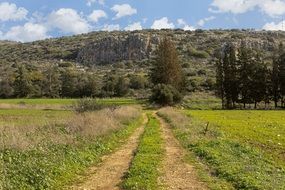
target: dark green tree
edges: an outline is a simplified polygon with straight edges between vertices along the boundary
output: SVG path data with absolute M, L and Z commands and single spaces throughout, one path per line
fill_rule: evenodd
M 158 100 L 158 98 L 163 96 L 160 96 L 156 98 L 153 96 L 161 94 L 157 92 L 157 90 L 167 91 L 168 92 L 172 92 L 176 91 L 180 93 L 184 90 L 185 84 L 185 79 L 180 62 L 177 51 L 174 44 L 173 43 L 170 39 L 166 38 L 164 38 L 160 43 L 156 52 L 156 57 L 154 61 L 153 67 L 150 75 L 152 83 L 155 85 L 154 89 L 158 89 L 154 91 L 151 100 L 156 102 L 157 103 L 162 104 L 162 102 Z M 164 102 L 163 105 L 170 104 L 172 104 L 172 102 Z M 170 99 L 164 98 L 163 101 L 167 101 Z M 173 91 L 168 89 L 173 89 L 171 88 L 176 89 Z M 166 84 L 167 88 L 164 86 Z M 165 92 L 160 92 L 163 93 Z
M 172 41 L 168 38 L 164 38 L 160 43 L 156 52 L 156 58 L 155 58 L 151 74 L 151 81 L 152 81 L 154 85 L 161 84 L 165 84 L 170 85 L 177 89 L 178 91 L 182 91 L 184 87 L 185 83 L 184 76 L 176 48 Z
M 18 65 L 16 69 L 16 75 L 14 83 L 14 92 L 15 96 L 19 98 L 24 97 L 29 97 L 29 95 L 33 93 L 33 88 L 32 81 L 29 75 L 28 71 L 25 66 L 26 65 L 20 64 L 22 65 Z
M 1 68 L 0 66 L 0 74 L 1 72 L 0 79 L 0 97 L 3 98 L 8 98 L 13 96 L 14 92 L 13 84 L 14 82 L 14 78 L 13 74 L 14 72 L 11 67 L 6 67 L 2 66 Z
M 129 81 L 126 77 L 120 76 L 117 81 L 116 85 L 115 86 L 115 95 L 118 97 L 122 97 L 128 94 L 129 90 Z
M 74 70 L 71 68 L 66 68 L 61 71 L 61 79 L 60 77 L 61 83 L 61 96 L 64 97 L 79 97 L 76 94 L 77 89 L 76 89 L 78 81 L 78 73 Z
M 285 53 L 284 53 L 280 56 L 279 63 L 279 76 L 280 90 L 281 106 L 283 108 L 285 108 Z
M 280 91 L 280 69 L 281 57 L 284 51 L 283 49 L 283 45 L 284 44 L 280 43 L 278 49 L 275 53 L 273 57 L 273 61 L 272 80 L 272 87 L 273 99 L 275 104 L 275 108 L 279 107 L 278 106 L 278 103 L 280 99 L 281 96 Z
M 254 62 L 252 51 L 251 49 L 247 48 L 245 42 L 242 42 L 242 43 L 239 49 L 238 56 L 239 66 L 240 64 L 239 73 L 239 80 L 240 90 L 241 100 L 243 104 L 243 107 L 246 108 L 246 104 L 248 104 L 252 103 L 251 91 L 252 83 L 253 70 L 254 68 L 252 63 Z
M 42 84 L 42 86 L 43 96 L 53 98 L 58 98 L 60 95 L 61 90 L 61 86 L 60 75 L 58 67 L 53 65 L 48 65 L 43 72 L 44 78 Z
M 223 47 L 221 52 L 218 56 L 217 69 L 216 74 L 216 80 L 218 87 L 219 94 L 222 99 L 223 108 L 230 109 L 235 108 L 236 105 L 235 105 L 238 99 L 239 90 L 238 71 L 238 67 L 236 55 L 236 50 L 233 44 L 229 43 Z

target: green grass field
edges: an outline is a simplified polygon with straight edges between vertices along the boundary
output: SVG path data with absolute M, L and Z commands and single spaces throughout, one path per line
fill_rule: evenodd
M 72 111 L 62 110 L 48 110 L 28 109 L 0 109 L 0 126 L 4 126 L 6 125 L 18 127 L 30 125 L 36 126 L 48 124 L 53 123 L 61 123 L 66 120 L 74 114 Z
M 188 111 L 187 113 L 202 120 L 210 122 L 209 128 L 215 128 L 221 132 L 227 138 L 239 141 L 239 142 L 248 144 L 258 148 L 281 160 L 285 161 L 285 111 Z
M 190 131 L 185 132 L 180 132 L 180 137 L 189 134 L 189 140 L 183 140 L 188 142 L 188 147 L 210 167 L 218 177 L 225 179 L 238 189 L 285 189 L 285 125 L 284 111 L 185 111 L 191 118 Z M 209 121 L 209 128 L 205 127 Z
M 20 105 L 18 104 L 27 105 L 70 105 L 76 101 L 76 99 L 0 99 L 0 104 L 13 104 Z M 112 98 L 108 99 L 98 99 L 99 101 L 100 102 L 108 104 L 116 104 L 120 105 L 129 104 L 135 104 L 139 102 L 138 100 L 127 98 Z
M 57 189 L 61 188 L 74 180 L 77 175 L 89 166 L 100 162 L 100 158 L 104 155 L 111 152 L 116 148 L 123 144 L 138 126 L 142 124 L 141 110 L 133 106 L 123 106 L 113 111 L 102 110 L 82 115 L 72 111 L 60 110 L 20 109 L 10 109 L 0 110 L 0 174 L 0 189 Z M 72 124 L 69 120 L 72 120 Z
M 159 111 L 159 113 L 165 120 L 171 124 L 175 136 L 189 153 L 187 159 L 190 164 L 196 165 L 201 180 L 205 181 L 211 189 L 257 189 L 273 189 L 280 190 L 285 189 L 285 157 L 284 153 L 285 147 L 285 143 L 284 139 L 285 133 L 285 124 L 284 111 L 237 111 L 183 110 L 167 108 Z

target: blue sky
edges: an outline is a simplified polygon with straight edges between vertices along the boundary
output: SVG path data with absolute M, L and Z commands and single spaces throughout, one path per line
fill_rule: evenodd
M 110 31 L 115 30 L 139 30 L 147 28 L 157 29 L 168 28 L 181 28 L 185 30 L 206 29 L 212 29 L 221 28 L 225 29 L 232 28 L 250 28 L 272 30 L 285 30 L 285 23 L 282 23 L 285 15 L 285 0 L 59 0 L 0 0 L 0 40 L 12 40 L 25 42 L 55 37 L 78 34 L 102 30 Z

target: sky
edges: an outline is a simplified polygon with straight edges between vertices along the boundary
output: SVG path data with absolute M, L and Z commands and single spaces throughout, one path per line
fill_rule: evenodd
M 285 0 L 0 0 L 0 40 L 8 40 L 24 42 L 29 42 L 48 38 L 73 35 L 97 31 L 130 30 L 128 31 L 147 29 L 171 29 L 180 28 L 185 30 L 208 29 L 244 29 L 269 30 L 285 30 L 285 23 L 283 19 L 285 15 Z

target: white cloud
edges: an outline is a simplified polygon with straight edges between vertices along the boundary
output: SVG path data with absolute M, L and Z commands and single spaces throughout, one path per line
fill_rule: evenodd
M 196 30 L 196 28 L 192 26 L 188 25 L 185 25 L 183 29 L 183 30 L 188 31 L 192 31 Z
M 11 28 L 7 33 L 0 35 L 2 38 L 3 39 L 16 41 L 27 42 L 44 39 L 49 37 L 47 34 L 47 28 L 44 26 L 40 24 L 36 24 L 28 22 L 22 26 L 16 26 Z
M 125 30 L 129 31 L 142 30 L 142 27 L 140 22 L 136 22 L 132 24 L 131 24 L 126 27 L 125 26 Z
M 106 18 L 108 17 L 106 13 L 102 10 L 94 10 L 88 17 L 90 21 L 96 22 L 95 23 L 99 21 L 100 18 Z
M 133 9 L 129 4 L 124 4 L 120 5 L 115 5 L 110 9 L 115 12 L 116 12 L 116 15 L 114 19 L 118 19 L 123 17 L 126 16 L 130 16 L 137 13 L 137 11 L 134 7 Z
M 201 27 L 205 25 L 205 23 L 215 19 L 217 17 L 211 16 L 206 18 L 205 18 L 198 21 L 198 26 L 202 26 Z
M 257 5 L 256 3 L 258 0 L 221 0 L 214 0 L 211 5 L 213 7 L 218 8 L 215 10 L 211 8 L 210 7 L 210 11 L 215 12 L 230 12 L 235 14 L 239 14 L 244 13 L 252 9 Z
M 226 0 L 228 1 L 222 0 L 213 0 L 211 7 L 209 10 L 216 13 L 229 12 L 235 14 L 240 14 L 245 13 L 254 9 L 257 8 L 261 11 L 270 16 L 273 17 L 279 16 L 285 14 L 285 2 L 282 0 Z
M 150 27 L 153 29 L 173 29 L 175 27 L 173 23 L 170 22 L 167 17 L 164 17 L 158 20 L 155 20 L 152 26 Z
M 281 16 L 279 15 L 284 15 L 285 13 L 285 2 L 280 0 L 270 1 L 272 0 L 266 0 L 261 4 L 260 5 L 260 6 L 263 12 L 268 15 L 272 17 Z
M 264 30 L 277 31 L 281 30 L 285 31 L 285 21 L 281 21 L 283 22 L 276 23 L 272 22 L 270 23 L 266 23 L 263 27 Z
M 69 33 L 78 34 L 85 33 L 90 31 L 90 26 L 86 20 L 81 16 L 78 14 L 76 10 L 72 9 L 64 8 L 62 8 L 58 10 L 51 13 L 48 17 L 48 23 L 47 23 L 50 28 L 56 28 L 60 29 L 63 33 Z
M 111 24 L 109 25 L 108 24 L 104 25 L 104 27 L 102 29 L 102 31 L 116 31 L 120 30 L 120 25 L 118 24 Z
M 192 31 L 196 29 L 192 26 L 187 24 L 187 22 L 183 19 L 178 19 L 177 22 L 179 27 L 183 28 L 181 29 Z
M 16 5 L 11 3 L 11 4 L 7 2 L 2 2 L 4 3 L 0 3 L 0 21 L 6 21 L 13 20 L 11 21 L 21 20 L 25 19 L 28 13 L 28 12 L 25 8 L 21 7 L 18 8 Z
M 91 6 L 93 5 L 91 4 L 98 3 L 102 5 L 106 4 L 105 3 L 105 0 L 87 0 L 86 5 L 90 7 Z

